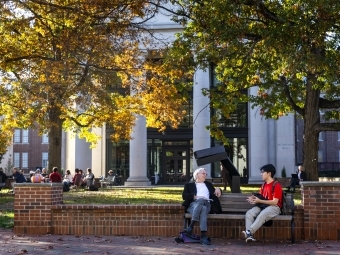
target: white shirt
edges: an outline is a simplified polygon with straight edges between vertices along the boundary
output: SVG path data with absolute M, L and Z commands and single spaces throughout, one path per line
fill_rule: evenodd
M 204 184 L 206 183 L 196 183 L 197 192 L 196 196 L 203 196 L 207 199 L 209 199 L 209 191 L 206 185 Z

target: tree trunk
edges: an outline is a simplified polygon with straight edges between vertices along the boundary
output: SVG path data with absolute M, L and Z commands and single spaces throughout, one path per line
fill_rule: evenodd
M 61 153 L 62 143 L 61 145 L 62 137 L 62 127 L 63 121 L 60 117 L 60 110 L 57 108 L 52 107 L 49 112 L 49 120 L 51 124 L 48 134 L 49 140 L 48 163 L 48 170 L 49 174 L 51 172 L 53 167 L 58 167 L 59 171 L 61 171 Z
M 314 77 L 307 77 L 306 94 L 306 99 L 304 117 L 304 132 L 303 155 L 303 163 L 307 176 L 308 181 L 318 181 L 318 146 L 319 126 L 320 122 L 319 103 L 320 90 L 312 88 Z

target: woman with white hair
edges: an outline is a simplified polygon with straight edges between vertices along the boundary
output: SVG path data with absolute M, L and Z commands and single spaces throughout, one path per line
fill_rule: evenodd
M 215 213 L 221 213 L 221 206 L 218 199 L 221 195 L 221 188 L 215 188 L 211 183 L 206 181 L 207 174 L 205 168 L 199 168 L 195 170 L 193 176 L 194 182 L 186 183 L 183 190 L 182 197 L 184 201 L 182 205 L 188 209 L 186 211 L 192 214 L 192 218 L 191 223 L 184 231 L 187 235 L 192 235 L 195 224 L 199 221 L 201 233 L 201 243 L 207 245 L 211 244 L 209 240 L 206 235 L 207 229 L 207 216 L 210 212 L 214 203 Z

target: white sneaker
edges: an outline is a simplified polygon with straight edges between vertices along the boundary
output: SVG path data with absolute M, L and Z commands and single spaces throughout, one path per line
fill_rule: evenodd
M 257 240 L 251 235 L 249 235 L 246 239 L 246 243 L 252 242 Z
M 244 240 L 248 238 L 248 235 L 246 231 L 242 231 L 240 237 L 241 235 L 242 240 L 243 238 Z

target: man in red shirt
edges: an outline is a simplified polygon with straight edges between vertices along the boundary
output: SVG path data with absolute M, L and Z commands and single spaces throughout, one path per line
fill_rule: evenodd
M 53 168 L 53 173 L 51 173 L 49 177 L 52 183 L 53 182 L 62 182 L 62 178 L 60 174 L 58 172 L 58 168 L 56 167 Z
M 270 220 L 274 217 L 280 214 L 282 205 L 282 194 L 283 194 L 281 185 L 277 182 L 275 182 L 273 178 L 276 172 L 275 168 L 272 164 L 268 164 L 261 167 L 261 172 L 262 178 L 265 182 L 260 189 L 260 193 L 263 197 L 261 199 L 254 195 L 248 197 L 247 201 L 252 204 L 256 205 L 251 209 L 247 211 L 245 218 L 246 226 L 246 230 L 241 232 L 241 236 L 248 242 L 256 241 L 253 236 L 256 231 L 266 222 Z

